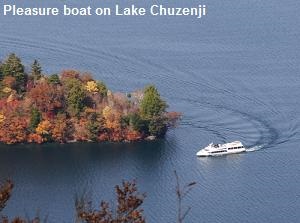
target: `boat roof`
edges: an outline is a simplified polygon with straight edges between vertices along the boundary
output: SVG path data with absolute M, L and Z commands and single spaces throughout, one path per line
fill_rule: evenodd
M 239 141 L 235 141 L 233 142 L 221 144 L 215 144 L 211 143 L 210 145 L 219 145 L 220 147 L 227 146 L 225 147 L 232 146 L 243 146 L 243 144 Z

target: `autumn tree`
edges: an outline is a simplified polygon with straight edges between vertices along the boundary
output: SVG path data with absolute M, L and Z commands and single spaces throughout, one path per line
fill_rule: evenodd
M 7 202 L 11 196 L 12 191 L 13 187 L 13 183 L 9 180 L 7 181 L 3 184 L 0 185 L 0 213 L 5 207 Z
M 9 76 L 5 76 L 1 82 L 0 83 L 0 98 L 7 97 L 13 93 L 17 91 L 14 90 L 17 89 L 17 83 L 15 77 Z
M 121 114 L 116 110 L 108 106 L 106 106 L 103 110 L 103 112 L 102 113 L 105 120 L 105 127 L 109 129 L 118 130 L 120 129 L 121 125 Z
M 8 57 L 1 66 L 1 72 L 4 77 L 6 76 L 10 76 L 15 77 L 17 84 L 17 90 L 19 93 L 24 91 L 25 89 L 25 85 L 27 77 L 27 76 L 25 73 L 23 64 L 21 62 L 20 58 L 16 56 L 16 55 L 12 53 Z
M 36 133 L 44 137 L 49 138 L 51 134 L 50 135 L 51 124 L 49 120 L 44 120 L 42 121 L 38 124 L 38 125 L 36 129 Z
M 186 207 L 188 208 L 184 209 L 183 204 L 183 202 L 186 197 L 194 187 L 196 184 L 196 182 L 191 182 L 184 185 L 181 185 L 181 183 L 178 175 L 176 171 L 174 171 L 175 176 L 176 180 L 176 187 L 177 205 L 177 219 L 176 223 L 183 223 L 185 219 L 191 210 L 191 207 Z
M 2 82 L 4 86 L 12 89 L 16 89 L 17 85 L 17 82 L 15 77 L 9 76 L 5 76 L 7 77 L 4 77 Z
M 28 125 L 25 117 L 22 117 L 17 114 L 12 113 L 14 114 L 8 114 L 5 118 L 0 124 L 0 141 L 9 144 L 21 143 L 26 142 L 27 136 L 27 129 Z
M 80 72 L 76 70 L 63 70 L 61 74 L 61 78 L 63 81 L 69 79 L 79 79 L 80 77 Z
M 42 76 L 42 70 L 41 66 L 37 60 L 34 60 L 33 64 L 31 66 L 31 74 L 33 77 L 35 81 L 40 79 Z
M 97 88 L 97 83 L 94 81 L 88 81 L 86 84 L 86 90 L 89 92 L 94 93 L 98 93 L 99 91 L 98 86 Z
M 48 83 L 39 83 L 41 84 L 37 84 L 34 88 L 32 88 L 28 94 L 30 99 L 31 99 L 34 106 L 40 110 L 38 111 L 45 112 L 51 112 L 55 113 L 59 110 L 63 108 L 64 108 L 65 104 L 64 94 L 63 89 L 59 86 L 55 86 Z
M 67 119 L 66 114 L 65 114 L 61 113 L 63 114 L 58 114 L 55 118 L 52 123 L 52 130 L 51 128 L 52 139 L 57 142 L 61 142 L 61 143 L 65 142 L 71 138 L 73 138 L 72 137 L 74 130 L 73 125 L 70 120 Z
M 86 200 L 86 198 L 78 199 L 76 201 L 76 207 L 78 218 L 84 222 L 89 223 L 146 223 L 145 218 L 143 215 L 143 209 L 140 208 L 145 198 L 145 194 L 139 193 L 135 181 L 131 182 L 123 181 L 122 186 L 116 185 L 115 190 L 117 197 L 117 204 L 115 210 L 111 209 L 109 203 L 102 201 L 100 205 L 100 210 L 93 210 L 91 207 L 91 201 Z

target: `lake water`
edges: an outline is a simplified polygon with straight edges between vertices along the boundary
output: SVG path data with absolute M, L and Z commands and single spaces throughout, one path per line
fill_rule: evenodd
M 62 68 L 72 68 L 91 72 L 99 79 L 105 81 L 112 90 L 126 92 L 154 83 L 168 102 L 171 109 L 185 113 L 178 128 L 170 131 L 165 140 L 130 144 L 102 144 L 36 145 L 0 146 L 0 178 L 12 177 L 16 185 L 13 196 L 4 212 L 8 215 L 34 215 L 39 209 L 42 216 L 48 215 L 49 222 L 72 222 L 74 218 L 74 194 L 90 191 L 97 205 L 101 199 L 113 200 L 113 186 L 125 179 L 137 179 L 140 190 L 148 193 L 143 208 L 148 222 L 175 222 L 176 214 L 175 178 L 173 173 L 176 169 L 182 182 L 197 181 L 197 185 L 184 203 L 193 207 L 185 222 L 230 222 L 234 223 L 247 222 L 299 222 L 300 192 L 300 99 L 300 49 L 299 2 L 295 0 L 280 1 L 276 0 L 255 1 L 245 0 L 214 0 L 206 1 L 208 15 L 201 19 L 190 17 L 78 17 L 0 17 L 0 55 L 2 59 L 10 52 L 16 52 L 28 66 L 35 58 L 39 59 L 47 73 L 59 72 Z M 225 142 L 239 139 L 254 152 L 215 158 L 197 158 L 194 153 L 211 142 Z M 93 5 L 112 6 L 114 1 L 68 1 L 39 2 L 40 6 L 61 7 L 63 3 L 78 6 Z M 173 1 L 168 5 L 183 6 L 198 6 L 198 1 L 186 1 Z M 33 6 L 38 4 L 28 0 L 24 1 L 9 1 L 24 6 Z M 148 7 L 153 2 L 143 0 L 135 3 L 140 6 Z M 133 3 L 123 1 L 122 5 Z M 162 0 L 158 3 L 168 3 Z

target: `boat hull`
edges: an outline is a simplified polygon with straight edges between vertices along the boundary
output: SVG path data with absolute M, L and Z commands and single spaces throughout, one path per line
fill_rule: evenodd
M 242 153 L 247 151 L 245 150 L 243 150 L 231 152 L 228 151 L 223 153 L 214 154 L 206 152 L 201 153 L 201 149 L 196 155 L 198 156 L 196 157 L 203 157 L 216 156 L 220 156 L 233 154 L 237 154 Z

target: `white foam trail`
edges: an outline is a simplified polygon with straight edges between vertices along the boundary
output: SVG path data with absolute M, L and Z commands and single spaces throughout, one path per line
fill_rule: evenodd
M 263 145 L 259 145 L 257 146 L 256 146 L 249 148 L 246 149 L 246 152 L 252 152 L 257 151 L 263 148 Z

